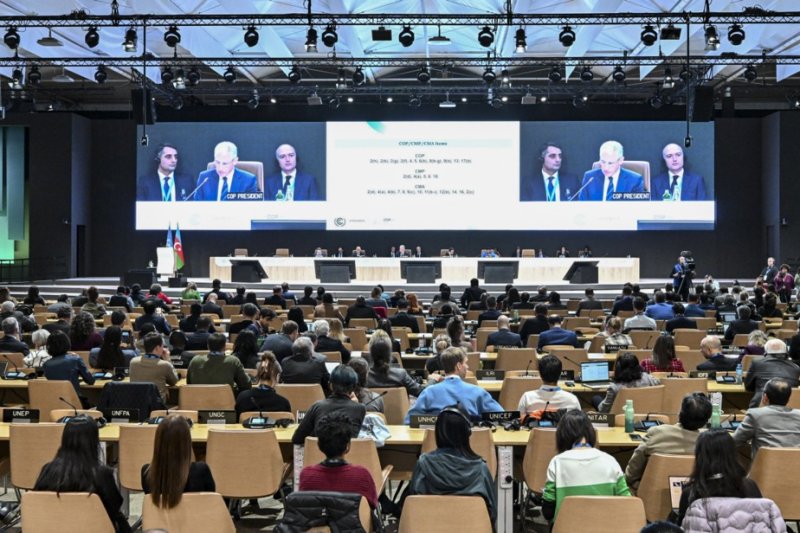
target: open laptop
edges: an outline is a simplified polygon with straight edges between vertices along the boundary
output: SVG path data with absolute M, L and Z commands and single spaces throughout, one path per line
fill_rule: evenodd
M 599 389 L 606 388 L 610 385 L 609 374 L 609 369 L 608 362 L 604 360 L 600 361 L 581 362 L 581 381 L 584 386 L 591 388 L 595 388 Z
M 736 320 L 736 313 L 734 312 L 720 312 L 720 316 L 721 320 L 725 326 Z

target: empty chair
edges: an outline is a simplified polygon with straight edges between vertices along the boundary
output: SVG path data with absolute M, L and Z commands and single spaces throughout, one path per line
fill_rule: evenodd
M 660 332 L 656 331 L 633 330 L 628 333 L 637 348 L 644 350 L 652 350 L 658 337 L 660 336 Z
M 529 489 L 532 493 L 541 494 L 544 488 L 547 476 L 547 469 L 552 458 L 558 454 L 558 450 L 556 444 L 556 429 L 533 428 L 530 432 L 524 454 L 522 467 L 524 480 Z
M 63 398 L 73 406 L 79 407 L 82 405 L 75 389 L 70 381 L 48 380 L 33 380 L 28 383 L 28 390 L 31 408 L 39 410 L 42 415 L 49 413 L 53 410 L 68 407 L 70 406 L 58 398 Z
M 616 414 L 623 413 L 625 405 L 627 400 L 632 399 L 635 411 L 641 413 L 660 413 L 663 403 L 664 385 L 644 387 L 624 387 L 619 390 L 609 412 Z
M 749 476 L 758 485 L 763 497 L 773 500 L 779 508 L 784 519 L 796 521 L 800 519 L 800 493 L 796 489 L 795 483 L 800 475 L 800 448 L 779 448 L 761 447 L 754 459 Z
M 708 380 L 705 378 L 668 378 L 661 379 L 661 383 L 664 387 L 662 405 L 662 407 L 659 412 L 669 415 L 672 422 L 676 422 L 678 417 L 683 399 L 686 395 L 695 392 L 708 393 Z M 638 412 L 648 412 L 640 410 L 634 402 L 635 407 Z
M 700 349 L 700 343 L 707 335 L 706 331 L 702 331 L 694 329 L 686 329 L 680 328 L 673 331 L 673 335 L 676 347 L 678 345 L 686 346 L 692 349 Z
M 11 424 L 9 429 L 10 451 L 11 483 L 16 488 L 29 490 L 33 489 L 43 466 L 54 458 L 62 440 L 63 424 L 42 423 L 38 424 Z
M 593 533 L 638 533 L 647 523 L 644 506 L 642 500 L 636 497 L 610 496 L 568 496 L 563 501 L 557 518 L 552 529 L 552 533 L 570 533 L 587 530 L 587 525 Z
M 480 328 L 476 330 L 476 347 L 477 351 L 481 352 L 486 351 L 486 347 L 488 336 L 497 330 L 494 328 Z
M 666 519 L 672 509 L 670 491 L 669 476 L 677 476 L 690 477 L 694 466 L 694 455 L 668 455 L 657 453 L 650 455 L 636 494 L 644 501 L 646 517 L 648 521 L 654 521 Z
M 231 516 L 226 507 L 222 496 L 218 493 L 200 492 L 196 493 L 185 493 L 178 505 L 170 509 L 161 508 L 154 505 L 151 498 L 144 498 L 142 506 L 143 530 L 162 529 L 171 533 L 192 533 L 200 531 L 212 531 L 222 533 L 233 533 L 235 529 Z
M 315 384 L 276 384 L 275 389 L 277 394 L 286 398 L 289 402 L 293 412 L 302 411 L 306 411 L 317 401 L 325 399 L 321 385 Z
M 157 424 L 122 424 L 119 428 L 119 482 L 122 487 L 131 491 L 142 491 L 141 475 L 142 467 L 152 462 Z
M 150 413 L 151 418 L 165 417 L 168 415 L 180 415 L 194 423 L 198 423 L 198 411 L 192 410 L 168 409 L 170 410 L 154 410 Z
M 348 322 L 348 328 L 357 328 L 374 329 L 377 324 L 374 318 L 351 318 Z
M 506 348 L 504 347 L 499 349 L 495 365 L 495 369 L 500 370 L 536 370 L 538 367 L 536 352 L 534 348 Z
M 399 533 L 449 533 L 453 531 L 474 532 L 489 532 L 493 530 L 484 500 L 479 496 L 414 495 L 406 498 L 399 526 Z
M 94 533 L 114 533 L 115 529 L 98 495 L 86 492 L 74 493 L 42 491 L 28 491 L 23 494 L 21 504 L 22 528 L 27 533 L 50 533 L 56 531 L 60 533 L 83 533 L 90 530 Z
M 378 394 L 387 393 L 383 398 L 384 408 L 384 414 L 388 425 L 403 425 L 405 416 L 410 407 L 410 403 L 407 390 L 403 387 L 388 387 L 384 388 L 378 387 L 372 387 L 368 390 Z
M 290 255 L 290 250 L 287 248 L 277 248 L 274 255 L 277 257 L 289 257 Z
M 179 409 L 184 410 L 192 410 L 196 411 L 205 410 L 234 410 L 235 405 L 235 401 L 231 387 L 223 384 L 224 385 L 186 385 L 179 388 Z

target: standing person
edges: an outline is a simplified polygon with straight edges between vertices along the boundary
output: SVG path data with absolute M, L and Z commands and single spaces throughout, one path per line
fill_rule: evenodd
M 214 168 L 204 171 L 199 174 L 197 182 L 199 188 L 195 194 L 194 199 L 198 201 L 228 201 L 228 193 L 260 193 L 256 175 L 235 167 L 238 162 L 238 148 L 233 142 L 223 141 L 216 145 L 214 151 Z
M 177 147 L 169 143 L 163 143 L 159 148 L 155 159 L 158 164 L 155 173 L 140 177 L 137 184 L 137 201 L 157 201 L 172 202 L 186 200 L 188 195 L 192 193 L 195 187 L 192 177 L 186 174 L 176 172 L 179 156 Z
M 579 188 L 578 179 L 575 175 L 561 172 L 563 160 L 563 152 L 561 146 L 553 142 L 548 142 L 540 147 L 538 158 L 541 163 L 540 171 L 533 176 L 524 177 L 520 185 L 520 201 L 563 202 L 570 201 Z
M 80 415 L 70 419 L 64 427 L 60 446 L 54 459 L 43 467 L 34 485 L 34 491 L 47 491 L 71 493 L 86 492 L 98 495 L 117 533 L 128 533 L 132 530 L 121 510 L 123 499 L 115 481 L 113 470 L 101 462 L 101 455 L 98 426 L 95 420 L 85 415 Z
M 683 148 L 677 144 L 671 143 L 663 147 L 662 154 L 667 171 L 657 175 L 651 180 L 651 201 L 704 201 L 707 196 L 703 177 L 698 174 L 687 171 L 684 166 L 685 160 Z
M 315 178 L 309 174 L 297 170 L 297 156 L 295 148 L 288 144 L 283 144 L 277 147 L 275 155 L 280 171 L 266 177 L 264 181 L 264 201 L 316 201 L 320 200 Z
M 775 276 L 773 280 L 775 291 L 780 298 L 780 301 L 784 303 L 790 303 L 791 298 L 794 287 L 794 276 L 790 273 L 788 264 L 782 264 L 779 271 Z
M 690 290 L 693 286 L 692 279 L 694 278 L 695 274 L 694 270 L 690 268 L 686 261 L 685 256 L 681 255 L 678 259 L 678 263 L 674 264 L 671 274 L 673 287 L 676 293 L 678 293 L 683 301 L 687 301 Z
M 762 278 L 765 284 L 771 284 L 778 273 L 778 269 L 775 265 L 775 258 L 770 256 L 767 260 L 767 266 L 763 268 L 759 276 Z

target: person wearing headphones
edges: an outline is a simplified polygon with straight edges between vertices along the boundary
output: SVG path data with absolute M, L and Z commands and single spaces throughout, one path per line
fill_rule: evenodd
M 165 143 L 160 146 L 155 159 L 158 164 L 155 174 L 151 174 L 139 178 L 137 186 L 137 201 L 159 201 L 172 202 L 185 200 L 187 196 L 191 194 L 195 187 L 193 178 L 186 174 L 176 172 L 178 161 L 178 150 L 173 144 Z
M 551 142 L 546 142 L 540 149 L 539 159 L 542 163 L 540 174 L 523 177 L 521 184 L 520 201 L 532 201 L 549 202 L 570 201 L 573 195 L 578 192 L 580 187 L 577 176 L 561 172 L 562 158 L 562 149 L 558 144 Z

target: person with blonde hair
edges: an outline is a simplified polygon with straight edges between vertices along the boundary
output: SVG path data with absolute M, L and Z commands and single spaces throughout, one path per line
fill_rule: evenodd
M 40 368 L 45 362 L 51 358 L 47 351 L 46 345 L 50 332 L 44 329 L 40 329 L 33 332 L 32 337 L 32 341 L 34 345 L 34 350 L 24 357 L 23 361 L 26 367 L 31 368 Z

